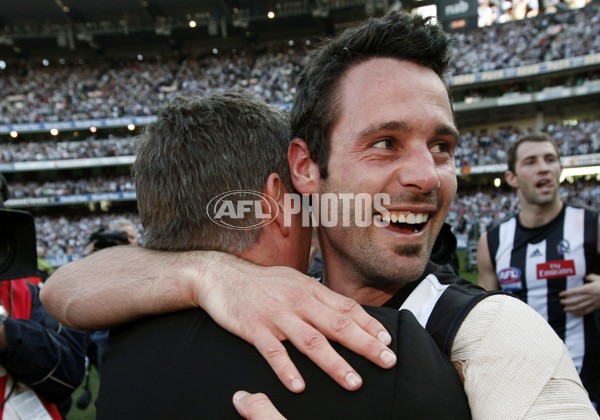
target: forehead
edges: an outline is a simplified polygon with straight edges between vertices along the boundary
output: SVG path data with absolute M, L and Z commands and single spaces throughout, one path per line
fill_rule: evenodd
M 525 141 L 518 146 L 516 157 L 518 162 L 532 157 L 554 155 L 552 156 L 557 156 L 557 153 L 552 143 L 545 141 Z
M 446 87 L 436 73 L 430 69 L 412 62 L 390 58 L 372 58 L 350 69 L 342 78 L 337 92 L 340 106 L 340 117 L 338 121 L 360 132 L 370 125 L 382 124 L 388 121 L 405 121 L 417 127 L 421 126 L 428 127 L 443 125 L 454 127 L 454 119 Z

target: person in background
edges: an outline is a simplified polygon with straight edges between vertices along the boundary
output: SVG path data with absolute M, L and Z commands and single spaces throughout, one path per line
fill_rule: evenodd
M 600 307 L 600 216 L 597 211 L 564 203 L 560 197 L 559 191 L 562 168 L 559 150 L 549 134 L 538 132 L 522 136 L 509 148 L 507 156 L 508 169 L 505 175 L 506 182 L 517 190 L 521 211 L 483 234 L 479 240 L 477 254 L 478 284 L 489 290 L 501 289 L 515 295 L 532 307 L 546 319 L 559 337 L 563 339 L 569 350 L 582 381 L 596 409 L 600 400 L 600 334 L 594 316 Z
M 37 418 L 43 414 L 53 419 L 65 418 L 71 404 L 71 394 L 83 380 L 85 365 L 85 333 L 59 324 L 49 315 L 39 300 L 39 287 L 25 278 L 0 280 L 0 418 L 6 419 L 17 418 Z M 8 198 L 8 189 L 4 177 L 0 175 L 0 190 L 2 194 L 0 204 L 0 217 L 5 216 L 3 204 Z M 23 241 L 30 240 L 35 244 L 35 238 L 18 238 Z
M 127 234 L 127 242 L 122 245 L 138 245 L 138 231 L 137 227 L 135 223 L 129 219 L 124 218 L 120 218 L 109 223 L 109 229 L 112 231 L 118 231 L 123 232 Z
M 128 245 L 138 246 L 138 230 L 136 225 L 132 220 L 125 218 L 119 218 L 108 223 L 108 230 L 101 229 L 92 234 L 88 246 L 86 247 L 87 253 L 95 252 L 101 249 L 113 246 Z M 88 346 L 87 354 L 90 359 L 91 364 L 95 365 L 100 377 L 102 376 L 103 360 L 103 355 L 108 347 L 109 330 L 107 329 L 93 331 L 89 333 L 90 342 Z
M 129 219 L 124 218 L 120 218 L 110 222 L 107 229 L 103 226 L 91 234 L 87 244 L 84 250 L 84 255 L 88 255 L 101 249 L 119 245 L 138 245 L 138 233 L 136 224 Z

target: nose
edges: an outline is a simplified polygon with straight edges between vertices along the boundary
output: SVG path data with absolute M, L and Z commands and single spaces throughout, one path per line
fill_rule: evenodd
M 440 187 L 440 179 L 433 156 L 425 144 L 418 147 L 414 147 L 407 150 L 400 160 L 400 164 L 397 173 L 398 178 L 401 185 L 415 190 L 421 193 L 427 193 Z
M 544 159 L 538 159 L 538 171 L 541 172 L 548 172 L 550 169 L 550 164 Z

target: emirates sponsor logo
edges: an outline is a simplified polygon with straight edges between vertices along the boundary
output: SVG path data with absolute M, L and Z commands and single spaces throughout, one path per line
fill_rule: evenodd
M 536 269 L 537 273 L 537 277 L 539 280 L 544 279 L 565 278 L 576 274 L 574 260 L 558 260 L 556 261 L 552 261 L 537 265 Z

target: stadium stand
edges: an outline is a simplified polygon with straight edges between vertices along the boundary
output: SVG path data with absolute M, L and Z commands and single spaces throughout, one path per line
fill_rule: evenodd
M 17 57 L 0 61 L 0 88 L 6 95 L 0 103 L 0 171 L 7 177 L 12 196 L 6 206 L 30 211 L 35 215 L 39 253 L 57 266 L 80 256 L 90 234 L 114 218 L 125 216 L 138 222 L 135 206 L 135 186 L 128 171 L 137 151 L 137 136 L 165 101 L 177 95 L 193 95 L 230 87 L 244 87 L 283 107 L 289 107 L 294 93 L 294 81 L 312 44 L 322 35 L 336 28 L 321 25 L 291 40 L 287 31 L 271 40 L 243 37 L 245 41 L 236 46 L 204 47 L 157 48 L 149 42 L 137 46 L 139 53 L 89 54 L 78 56 L 72 52 L 61 59 L 55 45 L 53 59 Z M 453 32 L 456 42 L 450 78 L 461 141 L 455 156 L 460 187 L 448 220 L 458 237 L 462 248 L 477 219 L 479 232 L 515 211 L 516 197 L 503 185 L 494 188 L 491 183 L 503 173 L 506 147 L 520 134 L 533 129 L 546 131 L 559 141 L 566 167 L 600 166 L 600 8 L 597 1 L 583 7 L 480 28 L 459 29 Z M 571 201 L 598 208 L 600 204 L 600 176 L 599 172 L 566 178 L 562 193 Z M 299 16 L 304 9 L 287 5 L 290 16 Z M 186 22 L 181 16 L 171 22 L 172 29 Z M 331 13 L 348 5 L 330 6 Z M 342 28 L 346 22 L 338 21 L 335 26 Z M 367 9 L 362 1 L 361 14 Z

